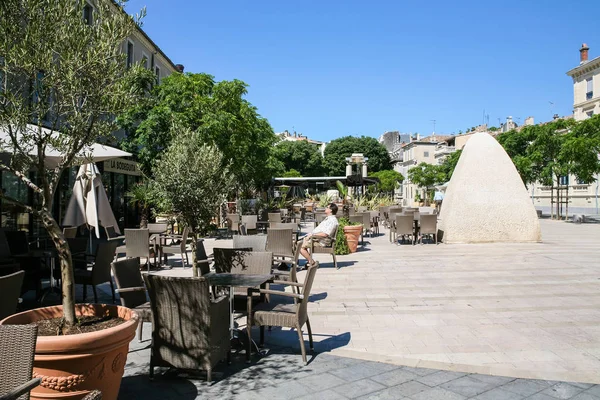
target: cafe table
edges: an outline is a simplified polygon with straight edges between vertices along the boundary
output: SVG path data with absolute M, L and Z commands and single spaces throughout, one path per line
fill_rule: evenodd
M 275 276 L 270 274 L 263 275 L 228 273 L 209 273 L 202 276 L 208 281 L 211 286 L 222 286 L 229 287 L 230 319 L 230 329 L 231 339 L 235 338 L 237 332 L 237 338 L 241 341 L 242 330 L 236 330 L 234 326 L 233 310 L 234 306 L 234 287 L 248 287 L 248 304 L 247 329 L 246 360 L 249 364 L 253 343 L 258 352 L 258 348 L 251 338 L 251 329 L 252 325 L 251 321 L 252 297 L 252 292 L 258 287 L 265 288 L 267 283 L 271 282 Z M 264 302 L 264 295 L 261 295 L 261 298 Z

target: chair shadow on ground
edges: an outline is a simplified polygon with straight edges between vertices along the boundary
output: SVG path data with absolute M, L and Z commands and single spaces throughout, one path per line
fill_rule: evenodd
M 273 328 L 271 332 L 265 332 L 265 347 L 261 349 L 261 354 L 252 354 L 251 364 L 245 363 L 245 352 L 232 353 L 231 365 L 224 361 L 217 364 L 213 370 L 213 382 L 209 384 L 205 381 L 206 375 L 203 371 L 179 370 L 164 368 L 156 368 L 154 381 L 149 380 L 148 365 L 136 366 L 128 363 L 126 370 L 135 369 L 134 373 L 123 378 L 119 395 L 119 399 L 136 398 L 155 399 L 176 398 L 185 400 L 199 398 L 234 398 L 256 390 L 267 389 L 317 371 L 318 367 L 314 364 L 322 354 L 348 344 L 351 339 L 351 334 L 347 332 L 332 336 L 313 333 L 315 341 L 315 352 L 308 350 L 308 338 L 306 332 L 304 336 L 307 349 L 308 363 L 304 366 L 300 353 L 297 333 L 293 329 L 281 332 L 281 328 Z M 295 343 L 294 347 L 281 345 L 280 337 Z M 276 340 L 271 335 L 278 335 Z

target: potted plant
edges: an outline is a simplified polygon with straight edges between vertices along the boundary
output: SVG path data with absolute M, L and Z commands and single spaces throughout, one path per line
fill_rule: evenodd
M 356 252 L 360 235 L 364 226 L 357 222 L 351 222 L 347 217 L 342 217 L 338 219 L 339 224 L 337 233 L 335 255 L 345 255 Z
M 42 384 L 32 392 L 32 397 L 81 397 L 91 389 L 100 389 L 105 399 L 116 399 L 125 363 L 129 341 L 134 337 L 138 318 L 135 313 L 123 307 L 108 305 L 76 305 L 74 299 L 74 279 L 71 252 L 60 227 L 51 212 L 56 191 L 63 171 L 72 166 L 94 161 L 93 144 L 99 138 L 109 138 L 116 129 L 114 120 L 106 115 L 118 115 L 126 108 L 144 98 L 148 83 L 154 78 L 151 72 L 135 65 L 128 69 L 120 46 L 135 30 L 141 16 L 133 18 L 122 11 L 123 1 L 99 0 L 94 2 L 93 20 L 85 21 L 82 17 L 87 2 L 60 0 L 43 2 L 28 0 L 8 0 L 2 9 L 0 21 L 0 53 L 3 59 L 0 65 L 0 75 L 7 78 L 5 88 L 0 94 L 0 133 L 0 151 L 11 154 L 10 159 L 0 161 L 3 173 L 12 175 L 33 194 L 34 201 L 29 205 L 0 191 L 1 200 L 17 205 L 34 216 L 45 228 L 55 248 L 60 264 L 62 287 L 62 305 L 27 311 L 7 318 L 0 323 L 39 323 L 43 320 L 53 325 L 58 336 L 38 336 L 34 365 L 34 375 L 42 378 Z M 125 321 L 106 329 L 99 323 L 91 324 L 93 332 L 69 335 L 83 329 L 82 319 Z M 33 170 L 36 178 L 30 180 Z

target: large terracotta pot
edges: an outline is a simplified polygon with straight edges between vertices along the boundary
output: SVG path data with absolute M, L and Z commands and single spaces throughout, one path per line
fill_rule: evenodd
M 76 315 L 104 315 L 119 316 L 127 321 L 115 327 L 95 332 L 63 336 L 38 336 L 34 361 L 33 377 L 41 378 L 43 383 L 31 392 L 31 400 L 61 399 L 78 400 L 94 389 L 101 390 L 104 400 L 116 400 L 119 390 L 128 352 L 129 344 L 135 335 L 139 317 L 134 311 L 121 306 L 100 304 L 77 304 Z M 40 320 L 53 318 L 62 316 L 62 306 L 55 306 L 30 310 L 7 317 L 0 324 L 27 324 Z
M 363 229 L 363 225 L 349 225 L 344 227 L 344 233 L 346 238 L 350 253 L 356 252 L 360 236 Z

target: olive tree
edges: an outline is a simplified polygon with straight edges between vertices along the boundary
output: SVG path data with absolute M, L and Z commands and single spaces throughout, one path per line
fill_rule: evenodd
M 178 214 L 185 224 L 191 229 L 192 241 L 193 276 L 198 276 L 196 253 L 196 243 L 200 232 L 206 229 L 216 215 L 220 206 L 226 199 L 226 195 L 233 187 L 233 177 L 227 166 L 223 167 L 223 155 L 215 146 L 204 143 L 199 133 L 185 128 L 174 127 L 171 143 L 153 169 L 156 190 L 174 213 Z
M 124 0 L 96 0 L 92 19 L 83 20 L 84 7 L 87 3 L 82 0 L 1 0 L 0 8 L 0 152 L 11 155 L 0 160 L 0 170 L 13 175 L 34 194 L 33 204 L 26 204 L 0 192 L 2 200 L 19 206 L 39 219 L 47 231 L 57 251 L 61 267 L 63 308 L 66 325 L 75 324 L 73 268 L 70 250 L 58 224 L 51 213 L 55 192 L 63 170 L 77 163 L 83 163 L 89 156 L 90 147 L 96 140 L 106 140 L 115 129 L 111 116 L 120 113 L 144 94 L 142 90 L 132 90 L 130 84 L 142 75 L 139 68 L 128 68 L 121 47 L 125 39 L 133 33 L 142 15 L 132 17 L 123 12 Z M 29 179 L 33 171 L 36 179 Z

